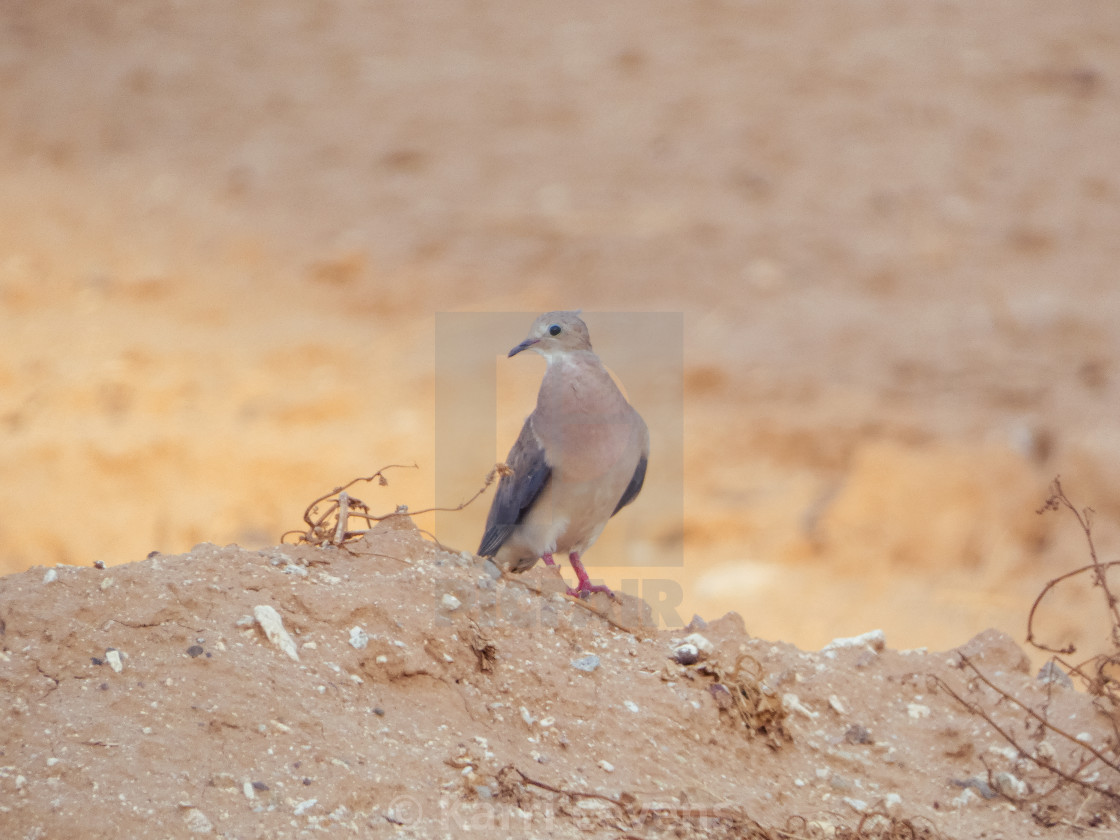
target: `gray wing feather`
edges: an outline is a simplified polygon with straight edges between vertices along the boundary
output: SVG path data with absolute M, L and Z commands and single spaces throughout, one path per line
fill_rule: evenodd
M 551 469 L 546 460 L 545 453 L 532 428 L 532 414 L 526 420 L 519 436 L 508 455 L 506 463 L 512 471 L 512 475 L 505 475 L 501 479 L 490 510 L 478 554 L 485 557 L 494 556 L 508 538 L 543 489 L 551 474 Z
M 612 517 L 637 497 L 641 490 L 643 485 L 646 472 L 648 459 L 647 454 L 643 454 L 639 461 L 632 477 L 620 500 L 611 515 Z

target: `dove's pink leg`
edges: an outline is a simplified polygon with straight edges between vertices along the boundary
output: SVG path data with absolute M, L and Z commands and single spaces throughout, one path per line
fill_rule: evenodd
M 554 566 L 556 565 L 554 561 L 552 553 L 544 553 L 541 558 L 547 566 Z
M 578 578 L 578 585 L 574 588 L 569 588 L 568 594 L 577 597 L 584 598 L 595 592 L 604 592 L 617 601 L 617 597 L 606 585 L 592 585 L 588 575 L 581 561 L 577 552 L 571 552 L 569 556 L 569 560 Z

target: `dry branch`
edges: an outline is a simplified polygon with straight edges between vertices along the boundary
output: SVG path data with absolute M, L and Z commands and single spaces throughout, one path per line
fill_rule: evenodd
M 368 534 L 368 529 L 350 530 L 348 526 L 351 518 L 363 519 L 367 525 L 381 521 L 396 515 L 414 516 L 432 512 L 460 512 L 482 495 L 498 476 L 509 470 L 504 464 L 498 464 L 488 473 L 482 486 L 473 496 L 454 507 L 432 507 L 410 512 L 406 506 L 400 505 L 390 513 L 376 515 L 371 513 L 368 505 L 348 493 L 348 489 L 361 482 L 370 483 L 375 481 L 382 487 L 389 485 L 384 473 L 390 469 L 405 468 L 418 468 L 416 464 L 410 465 L 392 464 L 383 467 L 370 476 L 358 477 L 317 498 L 307 506 L 303 515 L 307 530 L 290 530 L 281 535 L 281 543 L 289 536 L 296 536 L 296 542 L 321 546 L 339 546 Z
M 1081 680 L 1088 693 L 1110 703 L 1115 731 L 1120 707 L 1120 685 L 1104 671 L 1106 667 L 1120 663 L 1120 604 L 1108 581 L 1107 572 L 1120 561 L 1100 562 L 1092 534 L 1092 509 L 1076 507 L 1065 493 L 1059 480 L 1055 477 L 1048 497 L 1038 513 L 1066 509 L 1073 514 L 1085 538 L 1091 563 L 1053 578 L 1046 583 L 1031 606 L 1027 621 L 1027 642 L 1037 649 L 1054 655 L 1053 661 Z M 1046 799 L 1068 784 L 1120 805 L 1120 759 L 1117 755 L 1120 733 L 1102 749 L 1081 740 L 1049 719 L 1044 706 L 1040 708 L 1030 705 L 997 684 L 964 654 L 959 654 L 962 668 L 966 668 L 976 680 L 996 696 L 993 703 L 970 699 L 939 676 L 927 675 L 931 682 L 955 700 L 970 713 L 980 718 L 1012 748 L 1020 758 L 1044 772 L 1053 782 L 1046 790 L 1029 795 L 1006 791 L 986 763 L 991 788 L 1017 805 L 1035 803 L 1042 806 L 1034 812 L 1036 820 L 1045 825 L 1055 824 L 1051 817 L 1056 806 L 1044 804 Z M 1039 641 L 1035 631 L 1035 619 L 1044 600 L 1056 587 L 1083 574 L 1092 574 L 1093 585 L 1102 591 L 1111 621 L 1112 651 L 1094 657 L 1076 666 L 1060 658 L 1077 652 L 1073 644 L 1057 647 Z M 1052 749 L 1048 755 L 1028 748 L 1014 732 L 1017 725 L 1043 736 L 1051 734 L 1071 748 L 1065 759 L 1060 759 Z M 997 721 L 991 709 L 996 705 L 1021 713 L 1025 718 L 1017 723 Z
M 1083 534 L 1090 559 L 1090 563 L 1056 577 L 1047 582 L 1033 603 L 1028 616 L 1026 641 L 1037 649 L 1054 655 L 1054 661 L 1066 669 L 1069 674 L 1078 678 L 1089 693 L 1108 702 L 1115 717 L 1120 710 L 1120 685 L 1108 671 L 1120 669 L 1120 604 L 1108 581 L 1108 570 L 1119 565 L 1120 561 L 1100 562 L 1092 533 L 1092 508 L 1079 509 L 1065 494 L 1059 479 L 1055 478 L 1051 486 L 1050 494 L 1038 512 L 1056 511 L 1064 508 L 1073 514 Z M 1099 654 L 1077 664 L 1069 662 L 1063 658 L 1076 653 L 1076 646 L 1072 644 L 1057 647 L 1038 640 L 1035 629 L 1035 618 L 1045 597 L 1061 584 L 1086 573 L 1091 573 L 1094 587 L 1102 590 L 1111 623 L 1111 651 Z

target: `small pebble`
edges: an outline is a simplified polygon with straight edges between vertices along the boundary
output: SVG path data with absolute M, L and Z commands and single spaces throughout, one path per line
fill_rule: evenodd
M 701 634 L 694 632 L 685 637 L 683 643 L 692 645 L 698 649 L 698 651 L 707 656 L 711 655 L 715 650 L 714 644 Z
M 1053 659 L 1042 666 L 1037 676 L 1037 680 L 1041 683 L 1046 684 L 1056 684 L 1071 689 L 1074 687 L 1070 677 Z
M 826 651 L 847 648 L 855 648 L 867 646 L 876 651 L 882 651 L 886 645 L 884 630 L 878 629 L 857 636 L 836 638 L 821 650 Z
M 965 793 L 971 794 L 974 799 L 977 792 L 985 799 L 994 799 L 999 795 L 991 788 L 986 780 L 978 777 L 973 777 L 963 780 L 951 779 L 952 783 L 959 787 L 965 788 Z M 963 792 L 962 795 L 956 798 L 953 802 L 959 805 L 958 800 L 962 800 L 966 803 L 968 799 Z
M 1009 772 L 1002 771 L 995 774 L 993 780 L 993 785 L 996 790 L 1003 795 L 1011 799 L 1017 799 L 1026 795 L 1028 788 L 1027 784 Z
M 925 705 L 916 703 L 907 704 L 907 712 L 909 717 L 913 719 L 929 718 L 931 714 L 931 711 L 929 707 Z
M 965 806 L 971 801 L 978 798 L 975 793 L 971 788 L 966 788 L 961 794 L 950 801 L 950 804 L 954 807 L 959 809 Z
M 293 812 L 295 816 L 300 816 L 317 804 L 317 799 L 314 798 L 303 801 L 296 805 Z
M 847 742 L 853 744 L 867 744 L 872 743 L 872 736 L 870 732 L 866 727 L 856 724 L 847 729 L 844 736 Z
M 285 653 L 294 661 L 299 662 L 299 654 L 294 641 L 283 625 L 282 619 L 276 609 L 270 605 L 258 605 L 253 608 L 254 617 L 265 633 L 268 639 Z
M 450 611 L 458 610 L 462 606 L 462 602 L 454 594 L 447 593 L 442 596 L 441 603 L 442 607 Z
M 191 658 L 196 658 L 204 653 L 204 648 L 199 645 L 192 645 L 185 651 Z
M 366 631 L 358 625 L 350 629 L 349 634 L 349 644 L 356 649 L 360 650 L 365 648 L 369 641 L 369 637 Z
M 785 693 L 782 697 L 782 707 L 788 712 L 796 712 L 814 721 L 819 715 L 819 713 L 811 710 L 804 706 L 797 695 L 792 693 Z
M 115 673 L 121 673 L 123 669 L 123 664 L 120 651 L 114 648 L 108 648 L 105 659 Z
M 630 700 L 624 700 L 623 704 L 630 712 L 634 713 L 638 713 L 640 710 L 636 703 Z
M 209 819 L 198 808 L 189 808 L 184 815 L 184 821 L 189 832 L 197 834 L 210 834 L 213 830 L 213 826 Z
M 46 570 L 43 577 L 43 583 L 46 584 L 52 583 L 58 579 L 58 574 L 56 569 L 52 568 Z
M 604 759 L 599 761 L 598 764 L 605 772 L 609 773 L 613 773 L 615 769 L 614 765 Z
M 683 643 L 674 649 L 673 659 L 679 664 L 686 666 L 694 664 L 699 660 L 700 656 L 699 650 L 694 644 L 688 643 Z
M 588 672 L 594 672 L 600 665 L 600 657 L 594 654 L 590 654 L 570 662 L 571 666 L 581 671 Z

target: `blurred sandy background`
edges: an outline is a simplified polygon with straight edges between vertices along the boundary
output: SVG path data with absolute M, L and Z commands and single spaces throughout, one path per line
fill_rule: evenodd
M 621 515 L 587 562 L 605 580 L 673 575 L 683 586 L 682 618 L 739 609 L 751 634 L 812 645 L 882 626 L 892 646 L 948 647 L 993 624 L 1022 639 L 1027 607 L 1048 578 L 1088 561 L 1070 518 L 1034 514 L 1056 473 L 1077 502 L 1094 506 L 1101 559 L 1116 559 L 1120 524 L 1120 6 L 1113 2 L 926 3 L 644 2 L 540 4 L 375 2 L 91 3 L 7 0 L 0 8 L 0 568 L 138 560 L 154 549 L 178 553 L 201 541 L 272 545 L 320 492 L 392 461 L 421 467 L 391 475 L 391 487 L 358 494 L 378 510 L 431 505 L 438 471 L 441 493 L 469 497 L 483 477 L 467 461 L 435 464 L 437 313 L 526 313 L 582 306 L 601 356 L 618 369 L 633 364 L 625 334 L 605 326 L 618 313 L 678 313 L 677 368 L 630 386 L 637 407 L 683 404 L 683 441 L 666 454 L 658 490 Z M 488 333 L 502 426 L 468 448 L 485 463 L 501 458 L 532 402 L 540 361 L 502 358 L 529 326 L 519 315 L 508 333 Z M 1092 592 L 1067 590 L 1046 621 L 1056 637 L 1097 638 Z M 489 498 L 438 529 L 456 548 L 475 549 Z M 643 571 L 624 566 L 677 556 L 684 565 Z

